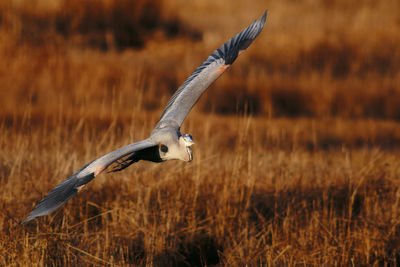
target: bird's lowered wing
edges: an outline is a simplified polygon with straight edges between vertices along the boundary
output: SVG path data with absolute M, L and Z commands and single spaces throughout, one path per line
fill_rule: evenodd
M 167 126 L 181 126 L 185 118 L 193 106 L 197 101 L 201 95 L 235 60 L 239 54 L 249 46 L 260 33 L 264 26 L 266 19 L 267 13 L 266 10 L 261 18 L 255 21 L 249 26 L 228 41 L 210 55 L 191 75 L 176 91 L 167 104 L 155 129 Z
M 47 215 L 56 210 L 64 204 L 78 192 L 80 188 L 81 188 L 113 163 L 126 156 L 133 153 L 156 145 L 147 139 L 142 141 L 125 146 L 115 150 L 87 164 L 80 169 L 56 187 L 39 202 L 35 208 L 23 222 L 24 224 L 37 217 Z

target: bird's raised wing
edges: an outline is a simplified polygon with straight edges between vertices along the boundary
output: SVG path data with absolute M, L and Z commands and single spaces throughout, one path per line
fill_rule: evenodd
M 145 140 L 122 147 L 111 152 L 87 164 L 80 169 L 56 187 L 38 203 L 34 210 L 30 214 L 22 223 L 25 223 L 37 217 L 47 215 L 56 210 L 64 204 L 78 192 L 81 188 L 113 163 L 126 156 L 133 153 L 157 145 L 147 139 Z
M 264 26 L 266 19 L 267 13 L 266 10 L 261 18 L 255 21 L 249 26 L 228 41 L 210 55 L 192 74 L 178 89 L 171 98 L 167 104 L 155 129 L 169 126 L 180 127 L 188 113 L 204 91 L 233 63 L 239 54 L 249 46 L 260 33 Z

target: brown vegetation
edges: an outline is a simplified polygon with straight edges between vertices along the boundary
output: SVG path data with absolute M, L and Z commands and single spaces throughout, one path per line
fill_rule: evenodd
M 51 266 L 84 265 L 194 266 L 327 265 L 398 265 L 400 260 L 399 194 L 400 102 L 400 36 L 399 5 L 397 1 L 310 1 L 272 1 L 268 7 L 262 0 L 249 3 L 217 1 L 106 0 L 105 1 L 59 1 L 5 1 L 0 4 L 0 244 L 0 265 L 47 265 Z M 196 140 L 193 163 L 169 162 L 158 164 L 141 162 L 120 173 L 98 176 L 85 190 L 54 214 L 23 225 L 19 224 L 37 202 L 53 187 L 85 163 L 120 146 L 147 137 L 171 94 L 190 73 L 214 49 L 262 13 L 265 8 L 270 9 L 266 27 L 260 37 L 206 93 L 184 123 L 183 132 L 190 132 Z

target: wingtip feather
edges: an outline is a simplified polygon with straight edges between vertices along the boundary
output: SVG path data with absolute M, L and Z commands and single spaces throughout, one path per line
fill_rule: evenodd
M 263 14 L 257 21 L 257 22 L 261 24 L 261 26 L 260 24 L 261 28 L 263 28 L 266 21 L 267 16 L 268 14 L 268 10 L 266 9 Z
M 31 213 L 27 217 L 22 223 L 22 225 L 38 217 L 44 216 L 49 214 L 53 212 L 62 206 L 70 199 L 77 194 L 79 188 L 94 178 L 93 172 L 83 177 L 78 178 L 76 174 L 73 175 L 60 184 L 52 190 L 39 202 Z
M 268 15 L 268 10 L 267 8 L 264 12 L 264 13 L 261 19 L 263 19 L 261 20 L 265 23 L 267 15 Z
M 76 176 L 72 176 L 60 184 L 49 193 L 39 202 L 31 213 L 27 217 L 22 223 L 24 224 L 38 217 L 44 216 L 49 214 L 56 210 L 67 202 L 71 198 L 77 193 L 77 187 L 76 189 L 77 180 Z

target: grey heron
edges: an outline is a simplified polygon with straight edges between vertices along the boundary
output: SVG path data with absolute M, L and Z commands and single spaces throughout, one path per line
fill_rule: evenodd
M 176 159 L 189 162 L 193 159 L 193 155 L 191 147 L 194 143 L 190 134 L 181 134 L 180 128 L 186 116 L 202 94 L 236 59 L 240 53 L 246 49 L 255 39 L 259 35 L 263 28 L 266 20 L 267 12 L 265 11 L 262 17 L 252 23 L 246 28 L 213 52 L 184 82 L 171 97 L 164 110 L 159 121 L 147 139 L 121 147 L 101 157 L 96 159 L 85 165 L 57 186 L 40 201 L 29 215 L 22 223 L 26 223 L 37 217 L 48 215 L 59 208 L 77 193 L 81 188 L 114 163 L 118 164 L 110 171 L 119 171 L 138 161 L 143 160 L 155 162 L 160 162 Z

